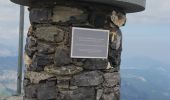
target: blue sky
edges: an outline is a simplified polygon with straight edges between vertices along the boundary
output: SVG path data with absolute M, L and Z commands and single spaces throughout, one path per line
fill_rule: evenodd
M 123 33 L 123 53 L 122 57 L 126 59 L 126 58 L 137 57 L 146 57 L 161 61 L 162 62 L 168 64 L 170 64 L 170 38 L 170 8 L 169 3 L 170 5 L 170 0 L 147 0 L 146 10 L 143 12 L 138 13 L 130 14 L 127 15 L 127 21 L 126 26 L 125 26 L 121 28 Z M 11 56 L 17 56 L 18 38 L 18 32 L 19 10 L 19 6 L 10 2 L 9 0 L 0 0 L 0 57 Z M 25 35 L 26 33 L 29 25 L 28 18 L 28 13 L 26 8 L 25 29 Z

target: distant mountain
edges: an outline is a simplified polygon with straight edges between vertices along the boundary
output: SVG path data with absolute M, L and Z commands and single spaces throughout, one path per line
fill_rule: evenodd
M 142 57 L 134 57 L 136 58 L 125 59 L 123 60 L 121 68 L 121 73 L 122 77 L 121 86 L 121 100 L 170 100 L 170 76 L 169 74 L 170 70 L 170 66 L 162 63 L 158 61 L 154 60 L 150 58 Z
M 8 96 L 15 93 L 16 87 L 17 71 L 17 57 L 0 57 L 0 97 L 4 96 Z
M 5 85 L 0 83 L 0 97 L 10 96 L 10 95 L 15 93 L 15 91 L 11 89 L 6 87 Z

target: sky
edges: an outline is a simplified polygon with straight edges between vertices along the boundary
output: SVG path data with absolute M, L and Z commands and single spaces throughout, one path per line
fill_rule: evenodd
M 170 38 L 170 8 L 169 3 L 170 5 L 170 0 L 147 0 L 146 6 L 146 10 L 142 12 L 130 14 L 127 14 L 127 22 L 125 26 L 121 28 L 123 35 L 123 48 L 122 59 L 126 59 L 134 57 L 146 57 L 151 58 L 170 65 Z M 19 6 L 10 2 L 9 0 L 0 0 L 0 57 L 15 56 L 17 56 L 18 42 L 18 33 L 19 13 Z M 26 8 L 25 11 L 26 13 L 25 18 L 25 35 L 26 35 L 29 24 L 28 16 L 28 12 Z
M 123 57 L 141 56 L 148 57 L 153 59 L 158 60 L 164 63 L 169 64 L 170 64 L 170 39 L 169 40 L 170 34 L 170 8 L 169 3 L 170 5 L 170 0 L 147 0 L 146 6 L 146 10 L 142 12 L 130 14 L 127 15 L 127 22 L 126 26 L 122 28 L 124 37 L 124 42 L 123 40 L 124 46 L 123 44 L 124 49 L 123 53 Z

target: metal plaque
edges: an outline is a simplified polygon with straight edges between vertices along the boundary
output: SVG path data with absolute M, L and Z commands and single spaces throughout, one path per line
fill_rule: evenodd
M 108 55 L 109 36 L 109 30 L 94 29 L 84 28 L 73 27 L 72 30 L 72 35 L 71 52 L 71 58 L 100 58 L 107 59 Z

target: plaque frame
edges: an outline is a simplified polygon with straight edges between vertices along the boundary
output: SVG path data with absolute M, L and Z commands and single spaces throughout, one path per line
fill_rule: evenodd
M 108 59 L 109 45 L 109 38 L 110 30 L 98 29 L 88 28 L 76 27 L 72 27 L 72 31 L 71 40 L 71 52 L 70 57 L 73 58 L 97 58 L 104 59 Z M 106 51 L 106 55 L 104 56 L 96 57 L 98 56 L 80 56 L 76 55 L 78 56 L 73 55 L 73 51 L 74 47 L 73 49 L 74 45 L 74 42 L 73 44 L 74 38 L 74 36 L 75 32 L 73 32 L 77 29 L 82 30 L 95 31 L 106 32 L 107 34 L 107 41 L 106 45 L 107 43 L 106 49 L 107 47 Z

